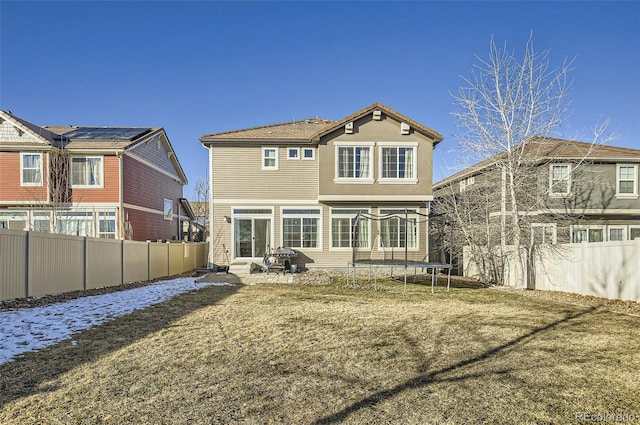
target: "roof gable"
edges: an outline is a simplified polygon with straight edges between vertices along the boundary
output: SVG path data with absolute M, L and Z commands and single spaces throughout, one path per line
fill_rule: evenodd
M 372 113 L 377 110 L 382 112 L 399 122 L 403 122 L 408 124 L 420 133 L 428 137 L 434 141 L 433 146 L 443 140 L 443 136 L 437 132 L 410 118 L 405 116 L 394 110 L 380 103 L 375 103 L 369 106 L 327 126 L 311 136 L 313 140 L 318 141 L 324 136 L 338 129 L 348 123 L 356 120 Z
M 46 129 L 15 116 L 8 112 L 0 110 L 0 125 L 2 129 L 2 133 L 0 139 L 0 143 L 39 146 L 57 146 L 58 144 L 55 134 Z
M 149 133 L 145 133 L 144 137 L 138 138 L 135 143 L 130 144 L 125 151 L 154 166 L 162 169 L 168 172 L 175 172 L 182 184 L 186 184 L 188 181 L 185 173 L 163 128 L 159 128 Z
M 423 134 L 434 141 L 434 146 L 444 139 L 441 134 L 379 103 L 375 103 L 338 121 L 319 118 L 315 118 L 276 124 L 202 135 L 200 141 L 204 144 L 219 142 L 299 142 L 318 142 L 321 137 L 334 131 L 349 122 L 360 118 L 377 110 L 381 111 L 398 121 L 409 124 L 413 129 Z

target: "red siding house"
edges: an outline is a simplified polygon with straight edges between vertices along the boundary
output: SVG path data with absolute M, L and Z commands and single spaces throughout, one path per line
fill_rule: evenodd
M 163 127 L 93 127 L 71 126 L 37 126 L 0 109 L 0 228 L 28 230 L 117 239 L 144 240 L 173 240 L 182 238 L 181 222 L 193 219 L 191 209 L 183 194 L 183 187 L 188 181 Z

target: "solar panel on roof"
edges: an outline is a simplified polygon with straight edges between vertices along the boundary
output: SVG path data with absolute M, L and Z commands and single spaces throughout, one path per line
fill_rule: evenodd
M 64 138 L 73 139 L 98 140 L 132 140 L 141 135 L 147 133 L 152 129 L 148 128 L 143 128 L 137 127 L 133 128 L 129 127 L 80 127 L 72 131 L 64 134 Z

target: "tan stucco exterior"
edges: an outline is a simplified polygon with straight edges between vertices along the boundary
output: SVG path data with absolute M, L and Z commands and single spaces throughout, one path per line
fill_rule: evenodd
M 427 201 L 432 199 L 432 176 L 433 140 L 426 136 L 410 128 L 408 135 L 402 135 L 400 129 L 401 123 L 393 118 L 383 114 L 379 121 L 374 120 L 370 114 L 353 122 L 353 134 L 346 134 L 344 126 L 321 138 L 318 148 L 319 168 L 320 172 L 318 193 L 320 200 L 359 200 L 394 201 L 404 200 Z M 336 179 L 337 147 L 342 143 L 371 143 L 373 168 L 372 181 L 368 183 L 341 183 Z M 381 172 L 381 149 L 382 145 L 416 146 L 417 160 L 417 178 L 415 183 L 382 183 L 380 178 Z

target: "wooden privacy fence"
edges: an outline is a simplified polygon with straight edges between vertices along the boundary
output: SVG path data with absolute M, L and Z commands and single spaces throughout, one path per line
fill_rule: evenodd
M 167 242 L 167 243 L 114 240 L 2 229 L 0 233 L 0 301 L 10 299 L 45 295 L 110 286 L 139 281 L 144 281 L 181 274 L 207 265 L 208 243 Z
M 506 286 L 544 290 L 560 291 L 592 296 L 640 302 L 640 238 L 634 240 L 591 243 L 578 243 L 549 246 L 541 245 L 532 260 L 533 265 L 529 273 L 525 271 L 517 255 L 514 247 L 506 246 L 505 253 L 504 282 Z M 473 260 L 469 247 L 464 247 L 464 276 L 477 276 L 477 267 Z

